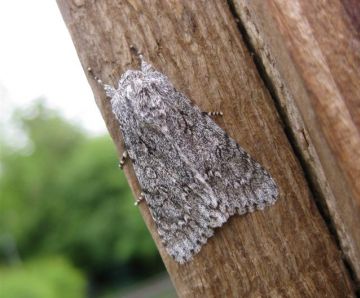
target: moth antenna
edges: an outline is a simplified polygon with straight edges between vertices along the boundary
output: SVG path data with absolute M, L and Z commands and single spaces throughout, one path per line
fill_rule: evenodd
M 104 84 L 102 80 L 94 74 L 94 73 L 91 67 L 88 67 L 87 69 L 89 73 L 98 84 L 103 88 L 105 92 L 107 97 L 112 98 L 116 92 L 116 89 L 110 85 Z

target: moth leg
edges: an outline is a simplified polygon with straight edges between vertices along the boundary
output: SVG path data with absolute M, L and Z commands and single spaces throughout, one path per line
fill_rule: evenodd
M 104 84 L 102 80 L 94 74 L 94 73 L 91 67 L 88 67 L 87 70 L 89 73 L 93 78 L 102 88 L 105 92 L 107 97 L 109 98 L 113 98 L 113 97 L 117 92 L 117 90 L 113 87 L 110 85 Z
M 119 166 L 122 170 L 124 163 L 125 165 L 126 158 L 127 160 L 128 154 L 126 150 L 125 150 L 122 155 L 121 159 L 119 163 Z
M 203 113 L 209 116 L 223 116 L 223 112 L 221 111 L 211 111 L 209 112 L 205 112 Z
M 137 56 L 139 57 L 141 54 L 141 53 L 135 45 L 131 44 L 129 47 L 132 52 Z
M 144 195 L 145 197 L 144 193 L 141 193 L 139 198 L 135 201 L 134 205 L 136 206 L 139 205 L 140 202 L 144 200 Z
M 93 72 L 92 68 L 90 67 L 88 67 L 87 70 L 89 73 L 93 78 L 93 79 L 97 81 L 97 83 L 101 85 L 102 86 L 104 85 L 101 79 L 96 76 Z

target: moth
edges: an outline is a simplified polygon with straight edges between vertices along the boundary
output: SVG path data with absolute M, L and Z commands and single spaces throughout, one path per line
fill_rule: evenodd
M 126 150 L 120 163 L 124 163 L 126 158 L 130 158 L 143 193 L 137 201 L 145 200 L 155 221 L 160 238 L 168 253 L 179 263 L 184 263 L 192 259 L 213 234 L 215 228 L 222 226 L 230 216 L 254 211 L 274 203 L 278 195 L 277 185 L 267 171 L 253 159 L 230 137 L 213 120 L 208 114 L 204 113 L 183 94 L 176 90 L 166 75 L 156 70 L 141 57 L 141 70 L 128 70 L 121 76 L 117 88 L 103 84 L 107 96 L 111 99 L 112 110 L 117 119 L 122 132 Z

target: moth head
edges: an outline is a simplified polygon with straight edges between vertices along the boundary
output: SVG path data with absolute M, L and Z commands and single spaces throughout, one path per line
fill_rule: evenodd
M 154 69 L 153 66 L 147 63 L 142 56 L 140 56 L 141 62 L 141 70 L 127 70 L 122 76 L 119 81 L 119 86 L 117 90 L 109 88 L 109 94 L 114 94 L 115 99 L 119 105 L 124 104 L 128 104 L 124 101 L 128 100 L 132 106 L 134 112 L 141 117 L 143 124 L 150 125 L 156 125 L 162 123 L 165 117 L 164 96 L 167 91 L 168 85 L 163 83 L 167 79 L 164 75 Z
M 145 84 L 139 90 L 137 98 L 137 106 L 141 115 L 142 115 L 144 120 L 152 122 L 154 120 L 161 120 L 165 114 L 164 113 L 164 104 L 163 99 L 157 91 L 151 84 Z
M 155 70 L 152 65 L 146 62 L 143 56 L 144 55 L 139 55 L 139 57 L 141 61 L 141 70 L 143 73 L 147 73 L 155 71 Z

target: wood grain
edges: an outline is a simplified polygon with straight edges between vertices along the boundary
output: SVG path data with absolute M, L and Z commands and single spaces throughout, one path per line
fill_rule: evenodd
M 360 207 L 360 139 L 359 131 L 360 107 L 360 41 L 359 37 L 360 17 L 359 6 L 353 1 L 290 1 L 234 0 L 234 8 L 253 48 L 262 65 L 286 122 L 298 151 L 301 155 L 322 206 L 329 216 L 332 226 L 338 237 L 343 253 L 354 273 L 354 278 L 360 282 L 360 234 L 359 229 Z
M 135 45 L 156 68 L 168 75 L 176 87 L 187 95 L 204 111 L 222 110 L 225 116 L 217 122 L 256 159 L 268 169 L 278 184 L 281 192 L 278 203 L 265 211 L 234 217 L 218 230 L 192 262 L 182 265 L 175 263 L 165 252 L 160 242 L 146 205 L 141 203 L 140 210 L 158 247 L 179 297 L 353 297 L 352 286 L 338 250 L 325 224 L 316 207 L 300 166 L 285 134 L 273 101 L 258 74 L 252 58 L 242 40 L 226 1 L 142 1 L 138 0 L 126 1 L 107 0 L 103 1 L 58 0 L 58 4 L 73 40 L 85 71 L 89 65 L 103 81 L 114 84 L 124 70 L 138 66 L 130 50 L 130 45 Z M 119 128 L 102 90 L 89 75 L 89 81 L 93 89 L 97 103 L 119 152 L 124 149 Z M 135 195 L 139 195 L 139 187 L 130 163 L 125 166 L 125 172 Z

